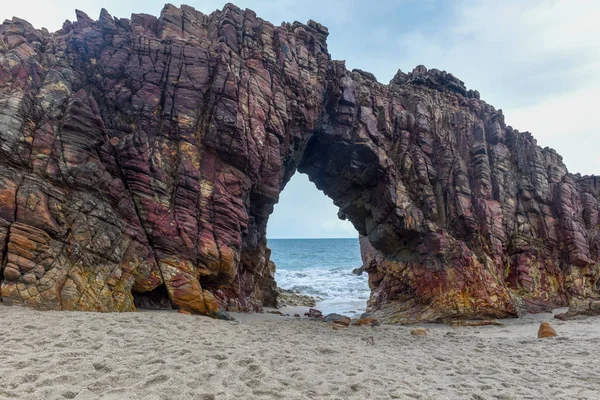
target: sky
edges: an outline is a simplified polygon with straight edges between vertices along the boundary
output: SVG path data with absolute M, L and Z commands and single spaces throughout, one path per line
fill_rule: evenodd
M 464 81 L 468 88 L 478 90 L 483 100 L 503 110 L 507 124 L 519 130 L 532 132 L 540 145 L 554 148 L 562 155 L 569 171 L 585 174 L 600 173 L 600 90 L 600 23 L 596 20 L 600 12 L 600 1 L 594 0 L 382 0 L 378 1 L 334 0 L 235 0 L 237 6 L 255 10 L 257 15 L 273 23 L 316 20 L 329 28 L 328 48 L 334 59 L 345 60 L 349 69 L 358 68 L 374 73 L 380 82 L 388 83 L 398 69 L 409 71 L 419 64 L 448 71 Z M 315 237 L 356 237 L 356 232 L 349 222 L 337 220 L 337 208 L 303 175 L 297 173 L 287 185 L 269 221 L 268 238 Z M 59 29 L 65 19 L 74 19 L 76 7 L 96 19 L 103 6 L 115 17 L 128 17 L 133 12 L 159 15 L 165 1 L 87 0 L 22 0 L 5 2 L 0 9 L 0 20 L 16 16 L 26 19 L 38 28 L 45 27 L 52 31 Z M 226 1 L 204 0 L 190 0 L 186 3 L 205 13 L 222 8 Z

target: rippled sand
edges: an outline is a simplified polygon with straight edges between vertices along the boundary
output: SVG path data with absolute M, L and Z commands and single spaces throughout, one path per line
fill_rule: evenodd
M 600 317 L 568 322 L 550 321 L 560 337 L 537 340 L 539 322 L 552 316 L 548 314 L 507 321 L 506 326 L 466 327 L 428 326 L 429 337 L 410 337 L 411 326 L 362 327 L 334 330 L 326 324 L 305 319 L 285 318 L 270 314 L 254 315 L 236 315 L 238 321 L 228 322 L 170 312 L 145 312 L 118 314 L 67 312 L 42 312 L 0 305 L 0 398 L 47 399 L 188 399 L 574 399 L 600 399 Z

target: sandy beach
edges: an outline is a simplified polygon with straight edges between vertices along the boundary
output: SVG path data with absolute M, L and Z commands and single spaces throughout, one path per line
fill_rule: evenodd
M 0 306 L 0 399 L 19 399 L 298 399 L 600 399 L 600 363 L 597 352 L 600 347 L 600 318 L 564 322 L 551 319 L 551 314 L 535 315 L 516 320 L 504 320 L 505 326 L 461 327 L 457 328 L 441 325 L 427 325 L 428 337 L 413 337 L 408 326 L 354 327 L 335 329 L 324 323 L 305 319 L 281 317 L 273 314 L 235 315 L 237 321 L 225 321 L 170 312 L 149 311 L 132 313 L 39 312 L 19 307 Z M 537 330 L 542 320 L 550 320 L 559 335 L 555 338 L 537 339 Z

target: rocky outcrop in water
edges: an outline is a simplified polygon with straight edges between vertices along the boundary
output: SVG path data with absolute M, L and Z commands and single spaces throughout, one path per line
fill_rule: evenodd
M 219 309 L 251 311 L 276 304 L 274 269 L 266 243 L 266 224 L 280 193 L 296 170 L 304 173 L 340 207 L 339 217 L 349 219 L 362 237 L 363 256 L 372 291 L 370 306 L 385 321 L 409 322 L 419 320 L 514 316 L 523 311 L 543 311 L 576 300 L 599 298 L 600 220 L 600 178 L 569 174 L 556 151 L 539 148 L 531 135 L 506 126 L 502 112 L 493 108 L 451 74 L 421 66 L 407 74 L 399 72 L 388 86 L 379 83 L 367 71 L 347 71 L 343 62 L 332 60 L 327 50 L 328 29 L 315 22 L 273 25 L 230 4 L 207 16 L 189 7 L 166 6 L 159 17 L 135 13 L 130 19 L 114 18 L 104 9 L 96 22 L 78 10 L 76 22 L 67 21 L 57 33 L 39 30 L 17 17 L 0 25 L 0 225 L 1 293 L 4 302 L 42 309 L 116 311 L 135 310 L 135 304 L 169 305 L 187 312 L 216 315 Z
M 317 300 L 322 300 L 318 297 L 315 297 L 307 295 L 304 295 L 297 291 L 288 290 L 280 288 L 277 288 L 277 297 L 276 302 L 277 308 L 280 308 L 288 306 L 297 307 L 315 307 Z

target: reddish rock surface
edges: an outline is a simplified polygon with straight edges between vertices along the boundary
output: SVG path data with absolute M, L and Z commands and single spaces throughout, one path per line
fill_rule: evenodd
M 104 9 L 96 22 L 82 12 L 55 34 L 36 29 L 17 17 L 0 25 L 0 230 L 1 292 L 3 301 L 41 309 L 127 311 L 146 304 L 173 306 L 186 312 L 217 315 L 219 309 L 253 311 L 276 303 L 274 269 L 266 243 L 266 224 L 280 193 L 296 170 L 303 172 L 340 207 L 340 217 L 349 219 L 362 237 L 362 252 L 372 291 L 370 306 L 383 322 L 437 321 L 445 319 L 517 316 L 522 311 L 542 311 L 574 301 L 599 299 L 600 217 L 600 178 L 569 174 L 556 151 L 539 148 L 531 135 L 506 126 L 502 112 L 485 103 L 451 74 L 419 66 L 409 74 L 399 71 L 389 85 L 379 84 L 369 72 L 347 70 L 342 62 L 332 60 L 326 48 L 327 28 L 315 22 L 273 25 L 230 4 L 207 16 L 189 7 L 166 6 L 159 17 L 136 13 L 129 19 L 112 17 Z
M 542 338 L 553 337 L 557 336 L 556 332 L 551 326 L 548 322 L 542 322 L 539 328 L 538 333 L 538 338 Z

